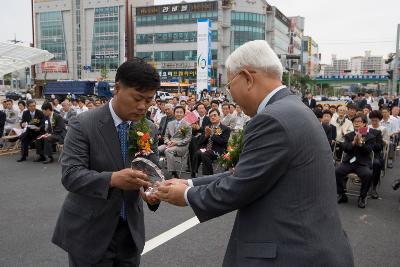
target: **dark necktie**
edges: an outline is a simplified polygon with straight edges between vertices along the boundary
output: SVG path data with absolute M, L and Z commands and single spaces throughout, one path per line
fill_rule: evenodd
M 52 128 L 51 119 L 50 118 L 46 119 L 48 120 L 48 132 L 51 133 L 52 133 Z
M 213 137 L 215 127 L 214 126 L 210 129 L 212 129 L 212 133 L 209 138 L 208 141 L 207 145 L 206 146 L 206 150 L 208 151 L 212 151 L 213 142 L 212 139 L 212 135 Z
M 123 122 L 118 125 L 118 133 L 120 145 L 121 155 L 124 165 L 124 167 L 126 163 L 126 159 L 128 151 L 128 136 L 127 134 L 128 124 L 127 122 Z M 123 199 L 122 204 L 122 205 L 120 213 L 120 217 L 125 220 L 127 219 L 127 217 L 125 205 L 125 201 Z

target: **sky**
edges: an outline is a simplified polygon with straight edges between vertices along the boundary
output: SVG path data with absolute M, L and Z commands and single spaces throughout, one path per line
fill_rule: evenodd
M 362 56 L 366 50 L 371 50 L 373 55 L 388 57 L 388 53 L 395 51 L 395 45 L 397 26 L 400 22 L 400 0 L 394 0 L 323 0 L 268 0 L 269 4 L 277 6 L 286 16 L 305 16 L 305 34 L 311 36 L 319 45 L 323 63 L 330 63 L 332 54 L 336 54 L 338 58 L 349 58 L 353 56 Z M 30 0 L 0 0 L 0 41 L 5 41 L 13 39 L 15 34 L 17 39 L 30 43 L 32 39 L 31 26 L 31 13 Z M 161 4 L 182 2 L 170 0 L 157 0 L 156 2 Z M 193 0 L 186 0 L 186 2 L 193 2 Z

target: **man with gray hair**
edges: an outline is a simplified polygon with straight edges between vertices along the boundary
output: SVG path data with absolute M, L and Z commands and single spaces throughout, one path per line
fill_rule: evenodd
M 76 116 L 77 114 L 75 110 L 71 108 L 71 104 L 69 100 L 64 100 L 62 103 L 62 109 L 60 110 L 60 114 L 61 116 L 64 120 L 65 124 L 68 125 L 68 123 L 71 118 Z
M 259 40 L 246 43 L 234 51 L 227 60 L 228 76 L 227 88 L 236 103 L 241 106 L 245 114 L 252 118 L 245 128 L 243 146 L 238 163 L 232 173 L 228 172 L 189 180 L 170 180 L 158 188 L 157 197 L 178 206 L 190 206 L 200 221 L 204 222 L 238 209 L 236 220 L 222 266 L 342 266 L 354 266 L 351 246 L 342 227 L 337 208 L 335 186 L 335 171 L 332 162 L 331 150 L 322 127 L 312 111 L 308 108 L 281 83 L 283 68 L 278 58 L 266 41 Z

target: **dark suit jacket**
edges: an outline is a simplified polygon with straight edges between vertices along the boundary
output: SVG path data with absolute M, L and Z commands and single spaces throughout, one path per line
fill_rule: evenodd
M 211 124 L 210 118 L 206 115 L 203 119 L 201 126 L 200 124 L 200 128 L 199 130 L 193 129 L 192 130 L 192 136 L 196 136 L 196 135 L 204 133 L 204 130 L 206 126 L 210 126 Z
M 219 128 L 221 128 L 222 132 L 220 135 L 215 134 L 210 137 L 205 138 L 205 134 L 204 131 L 201 135 L 199 139 L 199 146 L 203 148 L 205 148 L 206 147 L 209 140 L 211 137 L 212 143 L 212 150 L 217 154 L 223 154 L 226 150 L 230 135 L 230 128 L 220 123 Z
M 26 132 L 23 134 L 43 134 L 45 131 L 45 117 L 42 111 L 37 109 L 36 108 L 34 118 L 32 118 L 29 110 L 25 110 L 23 113 L 21 122 L 20 123 L 22 128 L 22 124 L 26 122 L 26 123 L 34 125 L 40 128 L 40 130 L 39 131 L 35 131 L 31 129 L 28 128 Z M 38 121 L 36 122 L 32 121 L 36 119 Z
M 379 109 L 380 107 L 381 109 L 383 105 L 386 105 L 390 108 L 392 105 L 392 101 L 388 100 L 383 99 L 385 98 L 380 98 L 378 102 Z M 397 105 L 397 104 L 398 103 L 394 104 Z
M 65 122 L 63 118 L 58 114 L 57 113 L 53 113 L 53 121 L 55 122 L 54 126 L 52 121 L 50 121 L 50 118 L 45 118 L 50 122 L 47 132 L 51 134 L 60 136 L 63 140 L 65 138 L 66 132 Z
M 135 244 L 138 250 L 139 258 L 144 246 L 145 236 L 142 200 L 138 191 L 125 191 L 109 186 L 112 173 L 130 167 L 132 155 L 128 156 L 126 162 L 123 162 L 120 151 L 120 146 L 117 131 L 109 109 L 109 104 L 104 106 L 82 114 L 71 119 L 69 123 L 69 129 L 66 136 L 60 162 L 62 169 L 62 183 L 68 192 L 61 210 L 53 236 L 52 241 L 75 257 L 91 264 L 98 262 L 110 244 L 115 230 L 120 219 L 120 212 L 123 200 L 126 202 L 127 220 Z M 156 137 L 157 132 L 153 124 L 149 122 L 155 142 L 151 148 L 157 153 L 158 143 Z M 154 159 L 150 158 L 153 162 L 158 160 L 158 156 L 154 153 Z M 158 206 L 152 206 L 155 210 Z
M 364 137 L 365 143 L 361 145 L 353 145 L 352 143 L 356 134 L 354 131 L 349 133 L 344 136 L 345 141 L 343 144 L 343 151 L 346 153 L 343 157 L 343 163 L 350 163 L 350 161 L 353 157 L 357 157 L 355 162 L 361 165 L 366 166 L 370 166 L 372 169 L 372 159 L 370 156 L 371 152 L 378 148 L 376 144 L 376 136 L 374 134 L 375 129 L 372 134 L 370 129 L 367 135 Z
M 367 101 L 366 99 L 362 99 L 357 102 L 358 109 L 362 109 L 365 108 L 366 104 L 367 106 Z
M 286 89 L 282 89 L 271 98 L 264 112 L 258 114 L 251 119 L 245 128 L 243 149 L 233 175 L 226 173 L 192 179 L 195 186 L 188 190 L 187 197 L 191 207 L 200 221 L 203 222 L 238 209 L 235 222 L 225 256 L 223 266 L 227 267 L 244 266 L 248 267 L 259 266 L 353 266 L 352 249 L 342 227 L 337 206 L 335 172 L 331 151 L 320 123 L 312 111 Z
M 0 111 L 0 137 L 2 137 L 4 133 L 4 128 L 6 120 L 6 114 L 2 111 Z
M 307 97 L 304 101 L 304 104 L 311 109 L 314 109 L 316 106 L 316 100 L 312 98 L 311 101 L 310 105 L 309 102 L 308 98 Z
M 388 107 L 397 106 L 399 105 L 399 98 L 395 98 L 397 99 L 394 99 L 392 105 Z
M 335 126 L 331 124 L 327 125 L 326 124 L 322 124 L 324 130 L 328 139 L 330 145 L 331 145 L 333 140 L 336 140 L 337 133 L 336 128 Z
M 175 120 L 174 116 L 170 117 L 164 116 L 161 120 L 160 122 L 158 134 L 159 134 L 163 137 L 165 134 L 165 133 L 167 126 L 168 122 Z

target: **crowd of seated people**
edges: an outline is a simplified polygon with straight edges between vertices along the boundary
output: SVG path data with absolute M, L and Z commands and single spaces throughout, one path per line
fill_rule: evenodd
M 334 105 L 326 104 L 322 105 L 312 101 L 312 95 L 308 94 L 304 101 L 305 105 L 313 110 L 326 134 L 328 142 L 331 146 L 333 154 L 333 158 L 337 161 L 336 174 L 337 183 L 338 203 L 344 203 L 348 201 L 346 184 L 349 174 L 354 173 L 359 177 L 361 184 L 358 202 L 359 208 L 365 208 L 367 201 L 367 195 L 374 199 L 378 199 L 379 195 L 377 191 L 383 171 L 387 168 L 392 168 L 396 149 L 398 147 L 400 128 L 399 101 L 390 101 L 386 94 L 378 103 L 379 110 L 373 110 L 371 105 L 373 101 L 372 97 L 368 94 L 360 94 L 353 98 L 353 103 L 340 105 Z M 398 185 L 394 182 L 393 188 Z
M 192 177 L 196 177 L 201 165 L 202 175 L 209 175 L 214 173 L 213 163 L 225 152 L 231 133 L 242 129 L 250 118 L 244 114 L 240 107 L 224 98 L 218 93 L 203 91 L 199 102 L 194 94 L 183 95 L 179 97 L 175 97 L 169 100 L 155 99 L 147 114 L 147 118 L 153 121 L 159 128 L 158 138 L 159 144 L 159 152 L 164 155 L 167 162 L 167 168 L 172 177 L 177 177 L 183 169 L 190 172 Z M 185 121 L 185 128 L 189 128 L 190 134 L 181 135 L 183 134 L 176 129 L 177 120 Z M 183 112 L 184 117 L 181 118 Z

